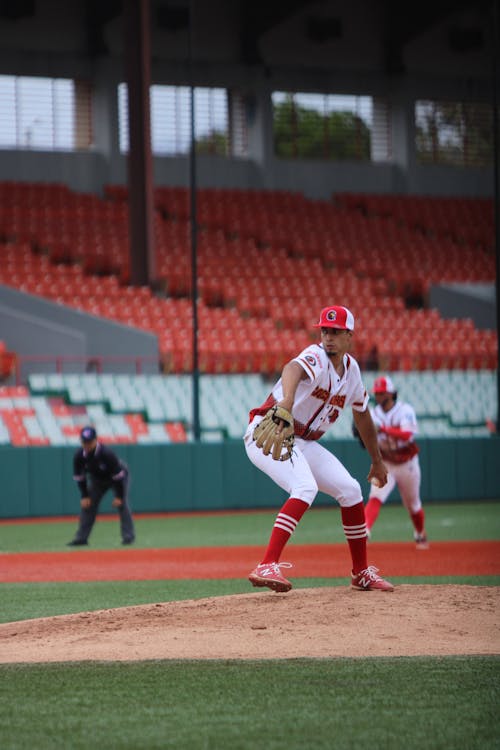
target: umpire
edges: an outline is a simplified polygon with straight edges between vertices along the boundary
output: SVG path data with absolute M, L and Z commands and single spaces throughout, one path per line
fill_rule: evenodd
M 79 546 L 88 544 L 88 539 L 93 527 L 101 500 L 105 493 L 112 488 L 114 492 L 113 507 L 117 508 L 120 515 L 120 523 L 122 540 L 122 544 L 130 544 L 134 542 L 135 536 L 134 524 L 127 498 L 129 475 L 127 466 L 112 450 L 98 441 L 96 430 L 91 426 L 86 426 L 81 430 L 80 437 L 82 447 L 75 452 L 73 460 L 73 478 L 77 482 L 81 496 L 80 504 L 81 508 L 78 528 L 74 539 L 67 546 Z

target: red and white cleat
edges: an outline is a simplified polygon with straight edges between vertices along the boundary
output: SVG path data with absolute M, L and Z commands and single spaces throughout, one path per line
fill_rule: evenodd
M 351 587 L 356 590 L 365 591 L 372 591 L 376 590 L 381 591 L 393 591 L 394 587 L 393 584 L 385 580 L 378 575 L 378 567 L 370 566 L 356 574 L 352 574 L 351 579 Z
M 267 587 L 277 592 L 288 592 L 292 587 L 292 583 L 285 578 L 281 573 L 280 568 L 284 567 L 288 568 L 293 566 L 289 563 L 266 563 L 258 565 L 249 575 L 248 579 L 255 587 Z
M 417 551 L 418 550 L 425 550 L 429 549 L 429 543 L 425 532 L 420 534 L 415 531 L 414 536 Z

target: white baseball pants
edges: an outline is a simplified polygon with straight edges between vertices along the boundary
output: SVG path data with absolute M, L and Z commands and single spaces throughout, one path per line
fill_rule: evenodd
M 340 461 L 324 447 L 316 441 L 307 441 L 296 437 L 292 459 L 287 461 L 275 461 L 270 454 L 266 457 L 253 441 L 253 432 L 262 417 L 258 416 L 249 425 L 243 439 L 247 455 L 252 463 L 266 474 L 291 497 L 299 499 L 311 506 L 319 490 L 336 499 L 341 506 L 350 507 L 363 501 L 360 483 L 352 477 Z
M 370 496 L 378 499 L 381 503 L 385 503 L 390 494 L 397 484 L 401 496 L 402 502 L 409 513 L 416 513 L 421 509 L 422 505 L 420 495 L 421 471 L 418 455 L 414 455 L 408 462 L 398 464 L 385 461 L 388 471 L 388 480 L 386 485 L 380 489 L 372 484 L 370 490 Z

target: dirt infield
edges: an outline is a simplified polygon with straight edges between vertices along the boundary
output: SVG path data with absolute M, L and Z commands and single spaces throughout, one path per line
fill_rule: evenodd
M 286 594 L 275 594 L 269 591 L 197 600 L 154 604 L 47 618 L 0 625 L 0 663 L 80 661 L 84 660 L 127 661 L 155 659 L 248 659 L 261 658 L 400 656 L 472 654 L 500 654 L 499 588 L 450 585 L 405 585 L 399 586 L 393 593 L 362 593 L 343 587 L 294 590 Z
M 0 554 L 0 582 L 89 581 L 246 578 L 249 571 L 259 561 L 263 546 L 240 547 L 216 547 L 206 548 L 93 550 L 89 548 L 60 552 Z M 412 543 L 369 543 L 369 562 L 377 565 L 385 576 L 430 576 L 500 575 L 500 541 L 434 542 L 429 550 L 417 551 Z M 347 544 L 298 545 L 290 544 L 285 559 L 293 564 L 292 576 L 309 577 L 344 577 L 349 575 L 350 559 Z
M 456 585 L 398 585 L 393 593 L 355 592 L 348 587 L 349 559 L 347 545 L 290 545 L 286 553 L 296 576 L 346 577 L 346 586 L 296 590 L 280 595 L 266 590 L 244 594 L 178 602 L 166 602 L 0 624 L 0 663 L 77 661 L 88 660 L 121 661 L 188 658 L 196 659 L 396 656 L 472 654 L 500 654 L 500 587 Z M 151 550 L 131 549 L 94 551 L 87 549 L 56 553 L 0 554 L 0 582 L 151 580 L 186 579 L 245 578 L 261 554 L 262 547 L 223 548 Z M 500 541 L 480 542 L 435 542 L 428 551 L 418 551 L 409 543 L 369 544 L 370 561 L 379 565 L 385 576 L 451 576 L 500 574 Z

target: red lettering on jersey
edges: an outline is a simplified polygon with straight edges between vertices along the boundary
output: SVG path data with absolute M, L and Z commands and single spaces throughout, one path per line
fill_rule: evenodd
M 327 390 L 323 389 L 318 386 L 314 390 L 311 394 L 311 396 L 315 397 L 325 402 L 327 401 L 330 394 Z
M 346 397 L 345 395 L 333 395 L 331 399 L 330 400 L 330 404 L 337 406 L 341 408 L 344 408 Z

